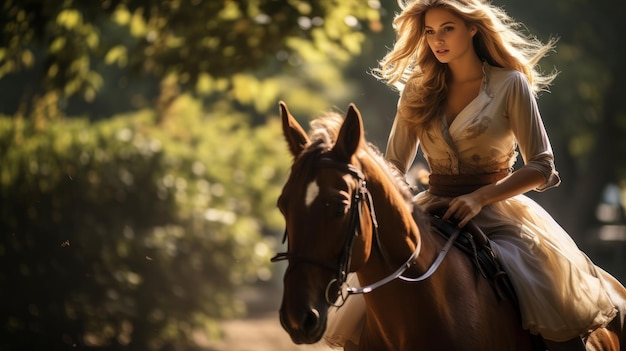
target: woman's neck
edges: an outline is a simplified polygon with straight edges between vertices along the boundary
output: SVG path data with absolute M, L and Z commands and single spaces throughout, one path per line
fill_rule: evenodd
M 474 81 L 478 79 L 482 79 L 483 75 L 483 64 L 481 60 L 475 55 L 473 55 L 464 60 L 459 60 L 452 62 L 448 63 L 451 78 L 452 82 L 461 83 L 465 82 Z

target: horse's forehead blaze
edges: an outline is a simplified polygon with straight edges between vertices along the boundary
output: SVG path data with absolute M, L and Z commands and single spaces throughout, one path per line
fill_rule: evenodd
M 305 205 L 306 207 L 310 207 L 312 203 L 316 200 L 319 195 L 320 188 L 315 179 L 308 184 L 306 188 L 305 199 Z

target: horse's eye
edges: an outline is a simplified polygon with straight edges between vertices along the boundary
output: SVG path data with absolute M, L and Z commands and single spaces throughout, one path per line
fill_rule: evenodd
M 341 205 L 337 207 L 335 214 L 335 216 L 339 218 L 339 217 L 343 217 L 346 213 L 347 211 L 347 207 L 342 205 Z
M 332 213 L 335 218 L 341 218 L 347 214 L 348 212 L 349 207 L 349 203 L 346 201 L 340 201 L 330 205 L 332 204 L 327 204 L 327 206 L 333 206 L 332 210 L 333 212 Z

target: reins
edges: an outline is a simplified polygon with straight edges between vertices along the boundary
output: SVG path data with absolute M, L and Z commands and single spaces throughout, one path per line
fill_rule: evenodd
M 366 185 L 365 177 L 359 169 L 350 164 L 341 163 L 329 158 L 325 157 L 319 160 L 320 167 L 336 168 L 351 175 L 359 181 L 359 185 L 354 193 L 352 197 L 348 227 L 348 235 L 345 242 L 339 262 L 338 267 L 326 262 L 305 256 L 297 256 L 288 252 L 279 253 L 271 259 L 271 263 L 289 259 L 290 265 L 285 273 L 286 275 L 297 263 L 307 263 L 320 266 L 330 270 L 336 271 L 336 277 L 331 280 L 326 289 L 326 300 L 329 305 L 333 305 L 336 299 L 331 299 L 328 293 L 332 285 L 337 285 L 339 289 L 346 283 L 351 261 L 352 249 L 356 238 L 361 235 L 362 228 L 359 223 L 362 216 L 362 209 L 361 202 L 365 201 L 370 211 L 370 217 L 375 233 L 374 235 L 378 236 L 378 227 L 371 197 Z M 282 241 L 284 242 L 288 236 L 286 230 Z
M 425 273 L 417 277 L 412 278 L 401 275 L 409 268 L 410 268 L 419 255 L 421 248 L 421 241 L 419 241 L 415 250 L 411 256 L 407 260 L 403 266 L 390 275 L 372 284 L 362 287 L 356 288 L 352 287 L 347 289 L 348 294 L 363 294 L 368 293 L 379 287 L 384 285 L 395 279 L 400 279 L 409 282 L 417 282 L 425 280 L 431 276 L 438 268 L 454 243 L 460 232 L 460 228 L 457 228 L 451 235 L 433 263 Z
M 362 229 L 359 223 L 362 216 L 362 200 L 368 207 L 373 228 L 373 238 L 385 262 L 390 264 L 381 245 L 378 230 L 378 226 L 371 194 L 368 189 L 364 175 L 359 169 L 350 164 L 341 163 L 329 158 L 321 158 L 320 166 L 339 169 L 351 175 L 359 181 L 358 189 L 353 194 L 351 206 L 348 233 L 338 267 L 328 263 L 313 258 L 292 255 L 288 252 L 282 252 L 271 258 L 271 263 L 289 259 L 291 268 L 298 263 L 307 263 L 317 265 L 328 269 L 337 271 L 336 277 L 329 282 L 326 288 L 325 295 L 326 301 L 329 305 L 338 307 L 344 304 L 347 298 L 351 295 L 366 294 L 396 279 L 400 279 L 407 282 L 419 282 L 427 279 L 435 273 L 444 259 L 460 232 L 459 227 L 452 233 L 434 261 L 425 273 L 415 278 L 407 277 L 403 275 L 416 261 L 421 251 L 421 239 L 417 242 L 415 250 L 402 266 L 386 277 L 376 282 L 363 287 L 352 287 L 347 284 L 347 277 L 350 266 L 354 239 L 361 234 Z M 333 298 L 330 293 L 333 286 L 337 286 L 337 295 Z M 288 238 L 286 230 L 283 242 Z

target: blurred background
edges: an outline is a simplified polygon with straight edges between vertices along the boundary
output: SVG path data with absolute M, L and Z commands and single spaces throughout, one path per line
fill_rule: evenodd
M 328 110 L 343 112 L 354 101 L 364 116 L 367 139 L 383 150 L 395 111 L 398 94 L 368 74 L 395 41 L 391 21 L 399 9 L 395 0 L 92 0 L 2 0 L 0 9 L 0 350 L 264 350 L 295 350 L 277 322 L 283 264 L 271 266 L 268 259 L 281 248 L 283 221 L 275 206 L 291 161 L 279 127 L 277 101 L 284 100 L 302 124 Z M 497 0 L 498 4 L 542 40 L 559 37 L 557 50 L 541 63 L 544 70 L 561 72 L 550 92 L 539 95 L 539 105 L 555 151 L 563 183 L 558 189 L 529 194 L 551 212 L 596 263 L 626 283 L 626 232 L 623 203 L 626 185 L 626 95 L 622 86 L 626 79 L 624 31 L 619 23 L 626 3 L 609 0 Z

